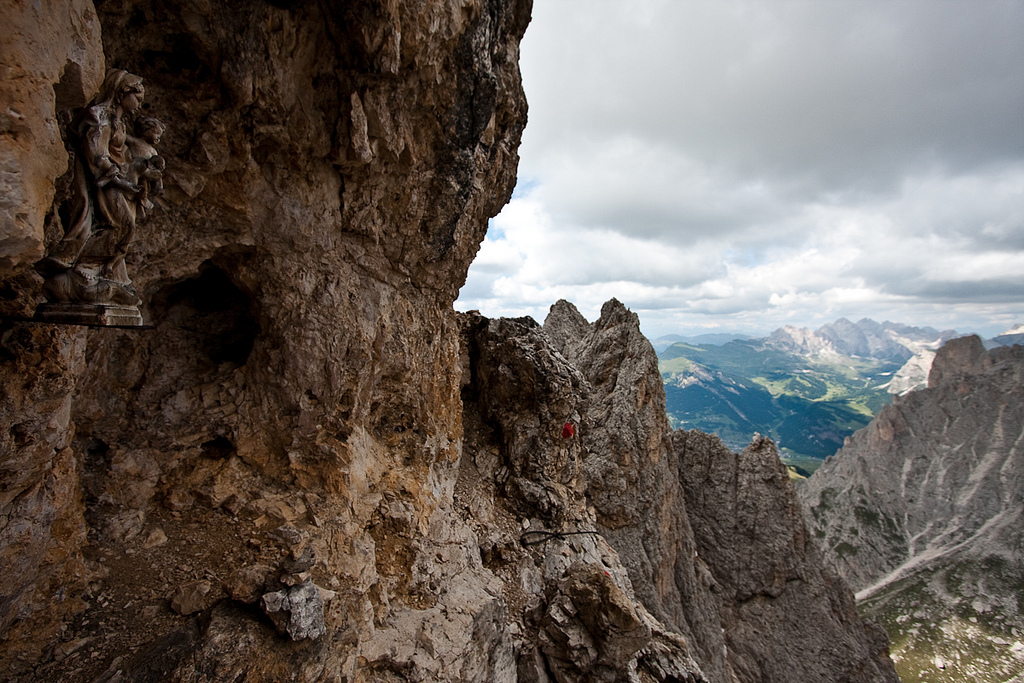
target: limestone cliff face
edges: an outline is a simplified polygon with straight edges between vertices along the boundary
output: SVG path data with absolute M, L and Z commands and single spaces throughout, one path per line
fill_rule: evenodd
M 460 452 L 458 329 L 451 306 L 487 225 L 511 194 L 526 108 L 518 73 L 518 43 L 529 21 L 530 2 L 518 0 L 302 2 L 116 1 L 20 3 L 4 10 L 16 51 L 5 50 L 4 88 L 25 120 L 3 120 L 4 193 L 3 314 L 30 314 L 40 289 L 29 266 L 60 233 L 61 176 L 69 166 L 59 135 L 60 108 L 80 106 L 93 94 L 104 62 L 145 78 L 147 112 L 168 125 L 160 150 L 167 159 L 164 196 L 133 242 L 128 265 L 154 331 L 87 330 L 3 323 L 2 573 L 20 578 L 4 585 L 0 613 L 6 640 L 1 667 L 7 679 L 63 676 L 88 680 L 115 663 L 127 680 L 158 660 L 168 681 L 184 675 L 184 660 L 206 680 L 235 680 L 234 668 L 256 662 L 252 680 L 335 680 L 375 666 L 357 643 L 376 634 L 385 643 L 392 615 L 422 603 L 407 565 L 423 537 L 443 539 Z M 280 572 L 334 593 L 326 603 L 327 632 L 301 657 L 259 619 L 224 602 L 228 585 L 260 598 L 261 568 L 275 586 Z M 193 601 L 177 602 L 179 609 L 207 615 L 202 623 L 159 609 L 177 588 L 191 586 Z M 479 580 L 459 600 L 474 615 L 494 601 Z M 487 680 L 484 667 L 465 679 Z
M 729 452 L 717 438 L 694 431 L 673 433 L 672 446 L 679 454 L 681 466 L 680 478 L 695 539 L 695 561 L 702 569 L 719 608 L 729 668 L 738 680 L 801 680 L 898 681 L 888 654 L 887 637 L 878 627 L 860 620 L 849 587 L 826 566 L 815 544 L 811 542 L 788 474 L 772 441 L 757 438 L 739 454 Z
M 463 316 L 466 437 L 455 506 L 471 516 L 485 565 L 499 577 L 518 632 L 516 679 L 523 682 L 632 681 L 716 681 L 695 658 L 692 642 L 654 613 L 657 604 L 647 599 L 650 590 L 635 590 L 628 557 L 598 522 L 601 513 L 588 503 L 592 438 L 601 433 L 600 420 L 608 417 L 611 405 L 631 395 L 633 386 L 624 382 L 614 391 L 597 391 L 581 370 L 556 350 L 545 330 L 530 318 L 489 320 L 473 313 Z M 619 303 L 613 301 L 606 325 L 611 328 L 615 319 L 635 320 Z M 607 345 L 606 351 L 621 358 L 628 374 L 629 361 L 622 357 L 623 348 Z M 563 302 L 556 309 L 568 310 L 582 321 L 575 309 Z M 633 451 L 630 460 L 649 455 Z
M 1022 580 L 1021 532 L 1024 467 L 1020 445 L 1024 429 L 1024 346 L 1000 347 L 986 352 L 979 337 L 952 339 L 937 352 L 927 387 L 897 399 L 859 432 L 799 490 L 813 530 L 826 549 L 829 561 L 859 592 L 863 608 L 884 622 L 897 646 L 895 651 L 904 680 L 1005 680 L 1024 671 L 1024 648 L 1012 646 L 1024 629 L 1020 600 Z
M 42 256 L 44 247 L 44 226 L 54 198 L 54 180 L 67 170 L 67 156 L 61 136 L 59 114 L 71 108 L 83 106 L 96 91 L 104 75 L 103 56 L 100 40 L 100 25 L 91 0 L 70 0 L 56 3 L 6 3 L 0 10 L 4 30 L 0 38 L 0 58 L 3 71 L 0 77 L 0 101 L 4 102 L 4 110 L 0 115 L 0 281 L 16 276 Z
M 39 629 L 44 639 L 55 637 L 62 615 L 72 609 L 89 573 L 79 552 L 87 534 L 73 448 L 72 395 L 76 379 L 84 369 L 85 336 L 68 329 L 2 325 L 0 339 L 0 468 L 3 478 L 0 499 L 0 569 L 5 577 L 0 592 L 0 631 L 6 631 L 13 621 L 44 613 Z M 23 313 L 24 290 L 39 290 L 30 266 L 43 255 L 46 222 L 51 221 L 56 180 L 68 169 L 68 156 L 61 138 L 60 111 L 86 104 L 104 76 L 99 22 L 91 1 L 58 3 L 5 3 L 0 9 L 0 99 L 4 104 L 0 119 L 0 309 L 5 313 Z

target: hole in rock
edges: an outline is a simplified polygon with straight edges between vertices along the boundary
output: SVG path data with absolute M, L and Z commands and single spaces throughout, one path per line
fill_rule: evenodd
M 170 50 L 147 50 L 143 51 L 144 62 L 148 65 L 156 67 L 160 72 L 175 74 L 201 75 L 206 82 L 210 75 L 209 70 L 200 58 L 201 48 L 190 35 L 183 33 L 172 33 L 164 36 L 163 45 L 168 46 Z
M 23 447 L 35 441 L 34 431 L 29 424 L 22 423 L 11 426 L 9 433 L 15 446 L 19 448 Z
M 92 462 L 99 461 L 105 462 L 106 457 L 110 450 L 110 446 L 104 441 L 100 439 L 90 439 L 86 444 L 86 452 L 88 457 L 88 461 Z
M 80 64 L 67 60 L 59 82 L 53 85 L 55 100 L 55 110 L 59 112 L 84 105 L 88 99 L 85 92 Z
M 82 460 L 82 481 L 86 504 L 91 508 L 96 504 L 101 495 L 110 465 L 110 445 L 101 439 L 95 438 L 87 438 L 77 442 L 84 453 Z
M 213 439 L 201 444 L 202 456 L 213 459 L 225 459 L 235 452 L 235 446 L 231 440 L 223 436 L 218 436 Z
M 164 288 L 153 300 L 156 317 L 165 319 L 188 333 L 205 355 L 215 364 L 230 363 L 236 365 L 245 365 L 260 329 L 250 311 L 251 303 L 249 296 L 237 287 L 222 269 L 207 262 L 200 267 L 199 276 Z

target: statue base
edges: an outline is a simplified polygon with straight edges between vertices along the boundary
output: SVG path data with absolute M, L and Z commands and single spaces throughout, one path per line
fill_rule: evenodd
M 83 325 L 97 327 L 141 327 L 145 326 L 142 316 L 137 306 L 108 304 L 66 303 L 45 303 L 39 305 L 35 312 L 34 319 L 41 322 L 60 324 Z

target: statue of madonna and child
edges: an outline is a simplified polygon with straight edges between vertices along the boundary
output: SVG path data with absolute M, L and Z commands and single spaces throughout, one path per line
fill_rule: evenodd
M 162 177 L 166 164 L 155 148 L 165 127 L 159 120 L 139 114 L 145 91 L 140 77 L 119 69 L 110 69 L 96 97 L 75 115 L 67 131 L 69 145 L 75 153 L 70 217 L 63 236 L 34 267 L 44 278 L 43 293 L 48 301 L 37 308 L 35 318 L 41 321 L 102 326 L 140 326 L 144 323 L 138 308 L 140 300 L 127 274 L 125 259 L 136 225 L 155 206 L 150 198 L 163 192 Z

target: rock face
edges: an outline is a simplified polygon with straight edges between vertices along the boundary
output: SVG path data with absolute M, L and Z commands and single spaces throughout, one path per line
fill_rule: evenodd
M 835 680 L 898 681 L 888 656 L 886 635 L 878 627 L 861 621 L 848 588 L 824 563 L 804 524 L 801 511 L 787 473 L 771 441 L 757 439 L 739 454 L 730 453 L 713 437 L 695 431 L 674 433 L 672 443 L 681 456 L 683 469 L 681 474 L 700 565 L 706 569 L 712 592 L 718 602 L 730 668 L 739 680 Z
M 799 504 L 773 442 L 759 438 L 739 455 L 731 452 L 715 437 L 695 431 L 670 433 L 664 411 L 664 394 L 654 350 L 640 332 L 637 317 L 614 300 L 603 306 L 601 318 L 590 326 L 566 301 L 555 304 L 543 327 L 555 346 L 582 371 L 590 387 L 591 419 L 580 433 L 584 446 L 583 471 L 598 527 L 622 559 L 637 596 L 661 619 L 685 638 L 708 681 L 897 680 L 887 656 L 885 634 L 859 620 L 849 589 L 831 571 L 826 570 L 805 528 Z
M 786 326 L 774 331 L 767 341 L 767 345 L 810 356 L 830 356 L 839 355 L 899 362 L 904 364 L 882 388 L 893 394 L 903 394 L 926 385 L 929 370 L 937 348 L 958 334 L 952 330 L 938 331 L 930 327 L 920 328 L 887 321 L 880 323 L 866 318 L 854 323 L 843 318 L 816 330 Z
M 437 598 L 410 563 L 464 540 L 449 518 L 461 447 L 458 326 L 451 306 L 487 226 L 512 191 L 526 107 L 518 70 L 518 44 L 530 17 L 526 0 L 292 2 L 183 0 L 179 2 L 66 2 L 5 4 L 2 157 L 1 313 L 25 316 L 42 297 L 31 265 L 60 234 L 70 166 L 59 123 L 93 94 L 107 64 L 144 77 L 146 112 L 168 124 L 160 149 L 167 162 L 162 203 L 135 237 L 128 264 L 153 331 L 93 330 L 2 322 L 0 461 L 3 471 L 0 571 L 19 578 L 0 589 L 0 625 L 5 637 L 0 670 L 6 680 L 92 679 L 110 665 L 128 681 L 159 661 L 168 681 L 195 667 L 202 680 L 234 680 L 232 667 L 251 668 L 250 680 L 355 680 L 357 670 L 389 667 L 362 650 L 360 639 L 414 643 Z M 223 586 L 235 568 L 258 564 L 275 568 L 268 594 L 308 581 L 336 593 L 323 607 L 326 635 L 300 641 L 283 640 L 260 612 L 206 606 L 198 615 L 180 616 L 165 606 L 180 585 L 210 581 L 204 604 L 226 606 Z M 457 608 L 473 616 L 498 613 L 478 556 L 445 565 L 466 575 Z M 436 649 L 437 676 L 473 641 L 472 628 Z M 93 638 L 73 653 L 57 644 Z M 294 568 L 307 550 L 314 560 L 305 571 Z M 168 541 L 144 547 L 157 527 Z M 231 623 L 231 638 L 214 627 Z M 401 620 L 403 609 L 423 617 Z
M 59 116 L 71 108 L 84 106 L 96 91 L 104 75 L 104 62 L 100 36 L 100 24 L 91 0 L 70 0 L 66 2 L 35 3 L 30 7 L 22 3 L 6 3 L 0 9 L 4 32 L 0 37 L 3 71 L 0 75 L 0 101 L 4 102 L 4 112 L 0 114 L 0 281 L 19 275 L 43 255 L 44 229 L 54 198 L 54 180 L 68 169 L 68 160 L 61 134 Z
M 1024 346 L 1000 347 L 987 352 L 975 336 L 950 340 L 937 353 L 926 388 L 909 394 L 884 409 L 869 426 L 859 432 L 799 490 L 809 520 L 831 563 L 857 591 L 863 609 L 884 623 L 893 639 L 903 680 L 1006 680 L 1024 671 L 1024 648 L 1014 645 L 1024 632 L 1024 611 L 1019 600 L 1024 579 L 1024 558 L 1020 551 L 1024 493 L 1024 457 L 1019 446 L 1024 435 Z
M 1018 324 L 993 338 L 985 342 L 987 348 L 998 346 L 1010 346 L 1024 343 L 1024 324 Z
M 126 330 L 37 325 L 5 317 L 0 328 L 0 574 L 0 677 L 12 681 L 439 681 L 634 682 L 892 680 L 881 644 L 856 621 L 842 587 L 817 568 L 770 443 L 736 457 L 709 436 L 669 434 L 656 358 L 627 309 L 611 301 L 593 326 L 563 302 L 547 324 L 456 315 L 451 307 L 488 222 L 511 194 L 526 108 L 518 73 L 518 45 L 530 17 L 529 0 L 149 1 L 65 2 L 7 6 L 3 76 L 12 106 L 4 118 L 0 313 L 30 315 L 42 287 L 30 264 L 63 233 L 69 178 L 59 127 L 89 98 L 105 62 L 145 78 L 147 113 L 166 122 L 164 194 L 132 245 L 129 266 L 152 330 Z M 789 613 L 788 604 L 820 597 L 822 608 Z
M 0 323 L 0 469 L 3 478 L 0 496 L 0 569 L 6 577 L 0 590 L 0 632 L 6 632 L 13 621 L 39 615 L 39 633 L 44 640 L 54 637 L 63 617 L 80 606 L 78 597 L 91 574 L 80 554 L 86 535 L 76 453 L 73 448 L 72 393 L 84 368 L 85 336 L 68 329 L 46 329 Z M 52 3 L 4 3 L 0 8 L 0 101 L 4 102 L 0 116 L 0 313 L 30 313 L 34 300 L 20 292 L 39 288 L 30 266 L 43 255 L 45 226 L 53 220 L 55 185 L 70 166 L 61 133 L 61 112 L 84 105 L 99 86 L 104 70 L 99 21 L 90 0 Z
M 471 513 L 483 562 L 504 583 L 503 593 L 514 614 L 522 614 L 518 630 L 516 680 L 567 683 L 579 681 L 710 681 L 694 659 L 688 641 L 652 614 L 636 591 L 620 555 L 597 523 L 600 513 L 587 504 L 589 433 L 595 423 L 594 416 L 607 414 L 612 397 L 596 394 L 582 372 L 555 349 L 544 330 L 530 318 L 489 320 L 471 312 L 463 316 L 465 442 L 455 499 L 456 507 Z M 631 315 L 615 301 L 611 318 Z M 613 400 L 619 400 L 633 389 L 624 382 Z M 566 423 L 575 425 L 572 435 L 563 430 Z

